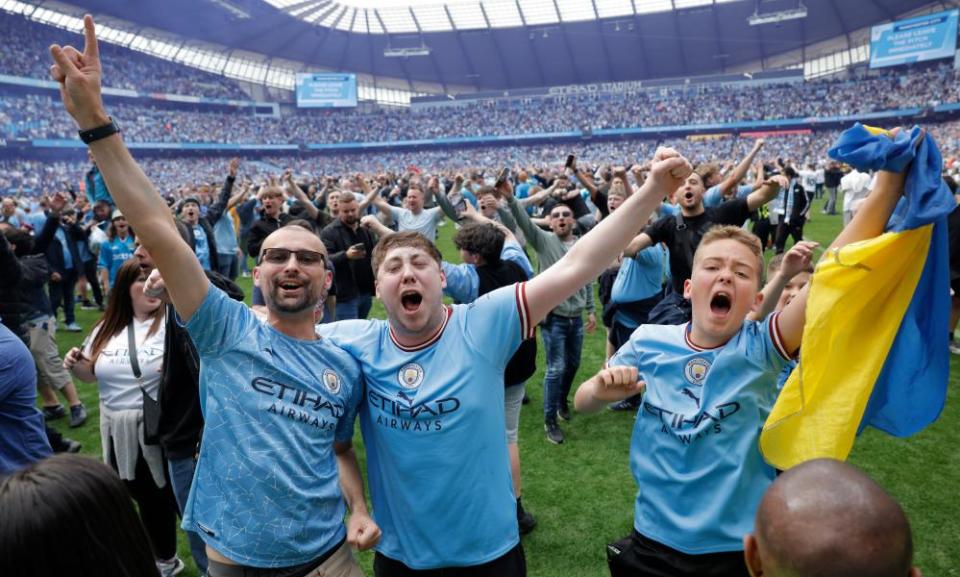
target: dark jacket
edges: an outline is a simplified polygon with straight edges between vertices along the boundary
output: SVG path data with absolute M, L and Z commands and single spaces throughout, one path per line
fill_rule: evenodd
M 200 409 L 199 388 L 199 357 L 185 327 L 179 324 L 173 306 L 167 304 L 165 343 L 162 375 L 159 390 L 160 415 L 158 432 L 161 445 L 169 458 L 176 459 L 192 457 L 197 453 L 204 423 Z M 242 301 L 245 293 L 234 283 L 216 272 L 205 271 L 211 283 L 235 300 Z
M 520 266 L 513 262 L 507 261 L 502 261 L 496 265 L 484 265 L 476 267 L 479 282 L 478 291 L 478 297 L 504 286 L 528 280 L 527 275 Z M 505 386 L 521 384 L 531 377 L 536 372 L 536 360 L 537 352 L 536 337 L 523 340 L 506 367 L 504 373 L 504 382 Z
M 50 216 L 39 233 L 33 240 L 33 246 L 26 249 L 17 245 L 21 276 L 16 288 L 7 293 L 7 310 L 1 313 L 5 324 L 18 335 L 22 335 L 24 331 L 22 324 L 37 317 L 54 315 L 45 287 L 49 281 L 50 269 L 45 255 L 60 223 L 59 216 Z M 12 323 L 17 323 L 17 329 L 13 330 Z
M 376 242 L 369 230 L 358 226 L 356 232 L 338 219 L 322 229 L 320 236 L 329 254 L 329 258 L 335 267 L 335 276 L 337 280 L 337 301 L 347 301 L 355 298 L 362 293 L 372 295 L 374 291 L 374 278 L 371 262 L 371 256 Z M 346 255 L 347 248 L 357 244 L 363 244 L 366 252 L 366 257 L 351 261 Z
M 23 340 L 26 334 L 21 325 L 22 305 L 19 286 L 22 276 L 22 266 L 19 260 L 14 254 L 4 235 L 0 233 L 0 321 L 15 334 Z
M 85 241 L 86 234 L 82 227 L 76 224 L 61 227 L 64 233 L 72 259 L 73 270 L 83 270 L 83 262 L 76 244 L 77 241 Z M 56 272 L 62 275 L 66 273 L 62 242 L 55 236 L 56 230 L 54 228 L 54 236 L 50 241 L 45 253 L 46 258 L 52 272 Z
M 293 219 L 290 215 L 281 212 L 276 219 L 270 218 L 263 216 L 252 225 L 248 234 L 247 247 L 247 253 L 256 260 L 258 259 L 261 246 L 263 242 L 268 236 Z

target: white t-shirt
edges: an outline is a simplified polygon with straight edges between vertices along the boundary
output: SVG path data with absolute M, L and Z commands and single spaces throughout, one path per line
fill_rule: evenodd
M 157 399 L 159 383 L 161 379 L 162 362 L 164 349 L 165 325 L 162 321 L 157 331 L 148 337 L 147 335 L 154 319 L 149 319 L 143 322 L 133 320 L 138 362 L 142 373 L 138 383 L 130 364 L 127 330 L 123 330 L 111 338 L 98 357 L 95 364 L 95 373 L 98 381 L 101 401 L 106 409 L 113 411 L 136 409 L 142 409 L 142 395 L 139 382 L 153 399 Z M 99 326 L 92 331 L 84 344 L 84 353 L 90 355 L 92 351 L 92 344 L 99 330 Z
M 870 174 L 853 170 L 842 178 L 840 184 L 840 190 L 844 195 L 843 208 L 844 212 L 854 212 L 859 208 L 859 204 L 868 196 L 872 187 L 871 178 Z
M 433 242 L 436 238 L 437 223 L 443 215 L 440 207 L 426 208 L 421 211 L 420 214 L 414 215 L 409 209 L 398 207 L 391 207 L 391 214 L 398 224 L 398 229 L 400 232 L 407 231 L 414 231 L 420 233 Z
M 810 170 L 800 170 L 799 174 L 801 178 L 801 184 L 807 194 L 813 193 L 815 189 L 817 177 L 816 171 Z

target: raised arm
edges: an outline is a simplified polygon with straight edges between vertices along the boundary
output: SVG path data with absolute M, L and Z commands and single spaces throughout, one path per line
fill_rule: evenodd
M 627 258 L 632 258 L 642 251 L 651 246 L 653 246 L 654 242 L 650 236 L 644 232 L 642 232 L 632 239 L 623 252 L 623 255 Z
M 830 246 L 828 252 L 836 251 L 849 244 L 876 237 L 882 233 L 904 190 L 905 173 L 896 173 L 885 171 L 879 171 L 874 189 L 865 200 L 851 222 L 844 228 Z M 780 313 L 779 326 L 783 343 L 787 351 L 793 353 L 799 348 L 805 322 L 805 312 L 809 285 Z
M 761 138 L 756 140 L 751 150 L 719 185 L 722 197 L 726 197 L 746 176 L 754 160 L 764 145 L 765 140 Z
M 438 177 L 432 177 L 427 189 L 432 191 L 437 204 L 446 216 L 455 222 L 461 218 L 445 193 L 440 190 L 440 185 Z M 455 182 L 451 189 L 451 194 L 462 187 Z M 462 177 L 460 177 L 460 183 L 462 186 Z M 464 204 L 470 204 L 469 201 Z
M 169 278 L 168 289 L 177 310 L 184 319 L 189 319 L 206 297 L 209 283 L 198 260 L 188 245 L 179 235 L 167 205 L 132 157 L 119 134 L 114 134 L 91 143 L 89 147 L 96 158 L 99 169 L 117 205 L 137 232 L 139 240 L 152 255 L 161 274 Z M 82 53 L 70 46 L 51 45 L 50 51 L 55 63 L 51 68 L 51 77 L 60 84 L 62 102 L 81 130 L 88 130 L 109 124 L 111 120 L 104 110 L 101 94 L 101 66 L 93 19 L 87 14 L 84 18 L 84 48 Z
M 764 182 L 762 186 L 748 195 L 746 199 L 747 201 L 748 210 L 753 211 L 776 198 L 781 188 L 786 188 L 789 184 L 789 180 L 780 174 Z
M 298 185 L 295 181 L 291 170 L 288 169 L 284 172 L 283 177 L 285 188 L 288 194 L 303 205 L 307 215 L 312 220 L 316 220 L 319 212 L 319 210 L 313 202 L 308 198 L 306 194 Z
M 545 318 L 546 314 L 575 292 L 599 275 L 609 263 L 614 261 L 633 238 L 640 225 L 646 222 L 668 191 L 676 190 L 692 170 L 689 162 L 674 150 L 663 148 L 657 151 L 649 177 L 639 191 L 628 199 L 615 211 L 573 245 L 560 261 L 527 283 L 526 294 L 531 322 L 536 323 Z
M 207 214 L 207 218 L 212 225 L 217 223 L 226 211 L 231 198 L 231 194 L 234 186 L 239 164 L 239 158 L 232 158 L 229 163 L 228 174 L 225 179 L 219 195 L 217 199 L 210 207 Z
M 773 312 L 784 289 L 792 278 L 809 267 L 812 259 L 814 250 L 819 244 L 812 241 L 800 241 L 784 254 L 782 263 L 778 271 L 768 279 L 762 291 L 763 297 L 759 309 L 748 312 L 747 319 L 751 320 L 760 321 L 764 319 Z

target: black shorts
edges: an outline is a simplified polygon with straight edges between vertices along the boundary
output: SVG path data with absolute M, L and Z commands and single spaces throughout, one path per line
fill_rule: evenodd
M 526 577 L 525 558 L 522 545 L 518 543 L 515 547 L 500 557 L 483 564 L 465 567 L 455 567 L 421 570 L 412 569 L 401 562 L 385 556 L 377 552 L 374 559 L 374 574 L 378 577 L 519 577 Z
M 681 552 L 645 537 L 634 530 L 631 535 L 607 546 L 607 556 L 611 577 L 749 577 L 742 551 L 693 555 Z

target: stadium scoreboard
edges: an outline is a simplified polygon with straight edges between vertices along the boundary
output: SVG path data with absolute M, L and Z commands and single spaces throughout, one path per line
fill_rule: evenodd
M 357 107 L 357 83 L 355 74 L 337 73 L 298 73 L 296 77 L 296 96 L 298 108 L 334 108 Z
M 877 68 L 911 63 L 942 58 L 954 57 L 956 49 L 958 26 L 958 10 L 955 9 L 897 21 L 873 27 L 871 33 L 870 56 L 870 68 Z

